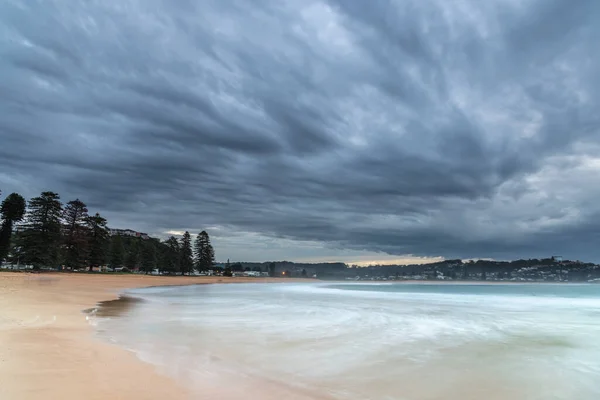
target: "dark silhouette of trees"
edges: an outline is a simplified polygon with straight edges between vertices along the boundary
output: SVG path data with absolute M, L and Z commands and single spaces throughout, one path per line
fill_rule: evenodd
M 164 254 L 163 262 L 163 266 L 166 271 L 170 273 L 175 273 L 179 272 L 180 268 L 180 245 L 178 240 L 173 236 L 172 236 L 165 242 L 166 246 L 166 250 Z
M 126 249 L 125 261 L 124 265 L 127 269 L 132 270 L 139 268 L 141 260 L 141 252 L 140 245 L 141 247 L 140 240 L 142 239 L 136 238 L 132 238 L 128 241 L 128 245 Z
M 6 259 L 10 251 L 14 224 L 21 221 L 25 214 L 26 203 L 24 198 L 20 195 L 16 193 L 12 193 L 3 200 L 0 206 L 0 215 L 1 219 L 0 230 L 0 263 L 5 259 Z
M 208 270 L 212 268 L 215 262 L 214 250 L 210 242 L 209 234 L 205 231 L 198 234 L 194 244 L 195 256 L 195 264 L 196 268 L 200 271 L 204 271 Z
M 118 268 L 124 266 L 125 256 L 125 249 L 122 237 L 117 235 L 111 237 L 110 243 L 109 258 L 109 265 L 113 268 Z
M 269 276 L 271 277 L 275 277 L 275 272 L 276 268 L 275 263 L 273 263 L 271 262 L 268 267 L 269 272 Z
M 244 268 L 242 264 L 238 262 L 231 264 L 230 269 L 234 272 L 243 272 L 244 270 Z
M 87 260 L 89 255 L 88 238 L 88 230 L 87 225 L 89 216 L 87 206 L 81 200 L 77 199 L 67 203 L 63 211 L 64 237 L 64 263 L 66 267 L 72 269 L 84 267 L 87 265 Z
M 194 268 L 194 263 L 192 249 L 191 237 L 190 232 L 186 231 L 183 236 L 181 240 L 180 249 L 180 271 L 182 275 L 191 273 Z
M 157 248 L 159 245 L 156 240 L 150 239 L 143 242 L 141 257 L 142 257 L 141 264 L 143 270 L 147 274 L 157 268 L 158 254 Z
M 207 232 L 201 231 L 193 245 L 190 233 L 186 232 L 180 240 L 172 237 L 163 242 L 143 235 L 129 235 L 128 230 L 118 230 L 114 232 L 107 227 L 107 220 L 98 213 L 88 216 L 88 209 L 85 203 L 78 199 L 68 202 L 64 207 L 57 193 L 46 191 L 33 198 L 27 203 L 23 197 L 14 192 L 0 203 L 0 262 L 9 257 L 21 264 L 32 265 L 36 269 L 48 267 L 59 270 L 64 266 L 69 269 L 87 269 L 92 272 L 95 267 L 102 267 L 108 264 L 113 268 L 127 267 L 132 270 L 140 270 L 148 273 L 156 269 L 171 273 L 189 274 L 196 268 L 203 270 L 213 269 L 222 270 L 214 266 L 214 251 Z M 13 232 L 15 225 L 22 221 L 17 230 Z
M 107 226 L 107 222 L 105 218 L 101 217 L 99 213 L 97 213 L 93 216 L 89 216 L 86 220 L 86 222 L 89 234 L 89 261 L 88 259 L 89 270 L 92 271 L 93 267 L 98 267 L 105 265 L 108 255 L 108 251 L 110 242 L 110 238 Z
M 19 237 L 19 242 L 24 263 L 33 265 L 37 270 L 41 267 L 56 267 L 59 261 L 59 251 L 61 239 L 61 232 L 62 204 L 60 201 L 60 196 L 56 193 L 48 191 L 40 193 L 41 195 L 33 198 L 29 201 L 23 233 Z

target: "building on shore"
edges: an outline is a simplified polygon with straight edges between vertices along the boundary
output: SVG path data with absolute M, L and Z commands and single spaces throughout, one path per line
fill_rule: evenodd
M 120 229 L 108 228 L 109 232 L 111 236 L 122 236 L 139 237 L 143 239 L 149 239 L 149 235 L 145 233 L 141 232 L 139 232 L 129 229 Z

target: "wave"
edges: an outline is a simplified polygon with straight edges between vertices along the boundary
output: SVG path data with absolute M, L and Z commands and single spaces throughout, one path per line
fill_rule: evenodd
M 445 398 L 480 399 L 464 388 L 465 380 L 457 371 L 466 371 L 504 397 L 484 396 L 491 399 L 527 398 L 546 390 L 557 399 L 598 399 L 600 389 L 594 380 L 600 364 L 600 329 L 596 321 L 600 306 L 598 299 L 587 297 L 575 298 L 489 293 L 447 293 L 443 287 L 436 293 L 403 292 L 389 285 L 342 285 L 323 284 L 210 285 L 180 288 L 157 288 L 129 291 L 128 294 L 145 299 L 127 311 L 126 318 L 113 318 L 99 323 L 100 334 L 136 352 L 141 358 L 160 366 L 168 373 L 199 385 L 208 384 L 218 376 L 243 376 L 249 386 L 253 382 L 275 382 L 288 390 L 324 394 L 341 399 L 375 399 L 398 398 L 398 393 L 412 393 L 413 398 L 435 398 L 436 391 L 449 394 Z M 433 386 L 428 380 L 433 373 L 440 377 Z M 568 393 L 560 387 L 570 387 L 575 383 L 580 386 Z M 525 369 L 530 373 L 526 378 L 517 372 Z M 512 393 L 506 393 L 505 387 L 516 388 Z

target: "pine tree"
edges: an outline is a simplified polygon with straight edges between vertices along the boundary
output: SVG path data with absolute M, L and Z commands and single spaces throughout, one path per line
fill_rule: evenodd
M 8 221 L 3 221 L 0 227 L 0 265 L 8 256 L 10 251 L 12 232 L 12 222 Z
M 192 249 L 191 237 L 190 232 L 186 231 L 183 236 L 181 240 L 180 251 L 180 269 L 182 276 L 186 273 L 190 273 L 193 271 L 194 265 Z
M 211 243 L 210 244 L 210 239 L 208 239 L 208 244 L 205 251 L 204 262 L 205 265 L 207 269 L 212 269 L 215 263 L 215 256 L 214 249 Z
M 12 193 L 4 199 L 0 206 L 0 214 L 2 221 L 0 227 L 0 263 L 8 256 L 11 246 L 11 241 L 14 224 L 22 220 L 25 213 L 26 203 L 24 198 L 20 195 L 16 193 Z
M 64 234 L 65 266 L 72 269 L 86 266 L 88 255 L 88 236 L 87 221 L 89 217 L 86 205 L 78 199 L 67 203 L 63 212 Z
M 125 250 L 121 235 L 116 235 L 111 237 L 110 243 L 109 258 L 109 263 L 112 268 L 118 268 L 123 266 L 124 262 L 125 254 Z
M 165 255 L 164 264 L 164 269 L 171 273 L 175 273 L 179 272 L 180 268 L 180 245 L 178 240 L 172 235 L 165 243 L 167 247 Z
M 159 271 L 161 273 L 169 270 L 169 262 L 170 256 L 169 258 L 170 251 L 169 247 L 166 241 L 162 242 L 158 242 L 156 247 L 157 249 L 157 268 Z
M 202 258 L 203 251 L 205 244 L 203 235 L 199 234 L 198 234 L 194 242 L 194 265 L 195 269 L 199 271 L 203 271 Z
M 59 194 L 52 192 L 42 192 L 40 196 L 33 198 L 29 201 L 27 214 L 25 228 L 20 238 L 20 242 L 23 260 L 27 264 L 31 264 L 37 269 L 43 266 L 57 267 L 59 255 L 59 246 L 61 238 L 61 227 L 62 205 Z
M 199 235 L 198 233 L 195 243 L 196 259 L 196 268 L 199 270 L 208 270 L 212 268 L 215 262 L 214 249 L 210 243 L 210 239 L 208 234 L 206 231 L 202 231 Z
M 141 259 L 140 242 L 141 239 L 135 238 L 129 242 L 129 246 L 126 253 L 125 261 L 125 265 L 128 269 L 133 270 L 139 268 Z
M 92 271 L 93 266 L 100 267 L 106 263 L 108 248 L 110 242 L 110 238 L 107 226 L 107 222 L 105 218 L 101 217 L 99 213 L 97 213 L 93 216 L 89 216 L 86 220 L 89 234 L 89 270 Z
M 152 272 L 157 266 L 157 245 L 156 240 L 150 239 L 144 241 L 141 256 L 141 260 L 142 268 L 146 273 Z

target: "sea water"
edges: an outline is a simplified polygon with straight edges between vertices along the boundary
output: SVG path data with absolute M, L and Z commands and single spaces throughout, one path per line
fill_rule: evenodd
M 133 351 L 143 360 L 155 364 L 160 371 L 179 380 L 200 398 L 239 399 L 310 399 L 387 400 L 391 399 L 498 400 L 600 400 L 600 285 L 568 285 L 522 284 L 501 285 L 328 283 L 286 284 L 224 284 L 130 290 L 125 294 L 141 301 L 126 301 L 127 307 L 120 317 L 98 318 L 97 323 L 99 335 Z

